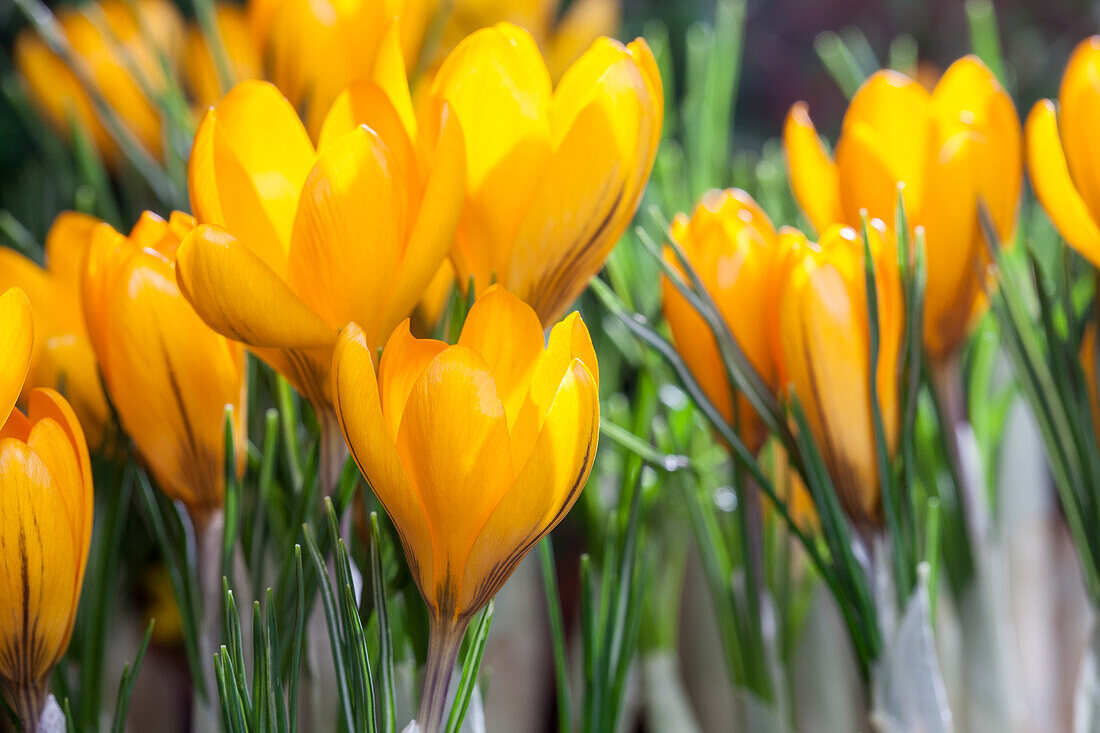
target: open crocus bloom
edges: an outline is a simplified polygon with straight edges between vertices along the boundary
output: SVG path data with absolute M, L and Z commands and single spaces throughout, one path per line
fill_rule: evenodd
M 200 316 L 217 332 L 244 343 L 290 381 L 319 411 L 331 411 L 330 372 L 333 348 L 341 327 L 354 320 L 372 345 L 379 346 L 397 324 L 410 314 L 447 253 L 462 203 L 464 168 L 463 138 L 454 116 L 444 108 L 430 156 L 416 149 L 417 132 L 407 92 L 397 102 L 373 82 L 360 82 L 337 99 L 322 128 L 318 153 L 289 102 L 270 84 L 252 81 L 240 84 L 202 120 L 191 156 L 189 179 L 193 207 L 199 220 L 210 225 L 197 228 L 179 248 L 178 269 L 181 288 Z
M 397 328 L 386 344 L 376 373 L 373 350 L 363 331 L 353 324 L 345 328 L 335 354 L 333 379 L 337 413 L 353 456 L 398 529 L 410 567 L 435 620 L 464 623 L 496 593 L 527 552 L 567 514 L 585 484 L 595 456 L 599 425 L 598 369 L 588 330 L 575 312 L 553 327 L 545 347 L 542 327 L 532 309 L 496 285 L 476 300 L 456 345 L 411 337 L 407 321 Z
M 851 228 L 835 225 L 825 229 L 816 245 L 799 232 L 788 228 L 780 231 L 778 246 L 787 256 L 780 256 L 777 274 L 775 336 L 780 384 L 799 399 L 845 511 L 858 526 L 877 525 L 881 508 L 870 390 L 869 327 L 862 238 Z M 894 450 L 899 423 L 897 368 L 904 319 L 900 280 L 894 248 L 881 221 L 874 220 L 868 229 L 876 281 L 880 343 L 874 377 L 889 450 Z
M 738 189 L 706 193 L 690 218 L 681 214 L 674 220 L 671 234 L 683 249 L 745 355 L 766 384 L 775 385 L 775 365 L 770 345 L 767 314 L 774 305 L 771 289 L 776 233 L 766 214 L 747 193 Z M 662 303 L 665 317 L 678 350 L 709 398 L 732 426 L 734 420 L 734 405 L 726 370 L 715 338 L 704 320 L 670 280 L 662 277 Z M 760 449 L 766 432 L 744 395 L 738 395 L 741 438 L 751 450 Z M 665 258 L 676 265 L 675 254 L 666 251 Z
M 1021 140 L 1020 124 L 1010 97 L 979 59 L 969 55 L 951 64 L 930 95 L 918 82 L 894 71 L 881 71 L 871 76 L 854 96 L 845 115 L 833 160 L 821 145 L 804 103 L 795 104 L 787 119 L 784 134 L 793 190 L 802 208 L 819 232 L 836 222 L 859 228 L 862 210 L 886 222 L 894 223 L 898 183 L 904 184 L 903 196 L 909 223 L 925 228 L 928 272 L 925 299 L 924 342 L 933 361 L 951 357 L 965 337 L 973 315 L 984 309 L 982 285 L 987 257 L 978 218 L 978 205 L 985 202 L 1002 242 L 1011 239 L 1022 183 Z
M 1058 107 L 1049 99 L 1038 102 L 1031 111 L 1026 122 L 1028 167 L 1032 183 L 1038 198 L 1063 237 L 1080 253 L 1095 265 L 1100 265 L 1100 160 L 1095 147 L 1097 125 L 1100 125 L 1100 36 L 1093 36 L 1081 42 L 1074 51 L 1065 70 L 1059 92 Z
M 495 281 L 532 305 L 544 324 L 554 323 L 587 285 L 633 216 L 650 173 L 659 141 L 663 114 L 663 98 L 658 69 L 646 43 L 639 39 L 627 46 L 603 37 L 566 71 L 556 90 L 531 34 L 513 25 L 502 24 L 476 32 L 459 44 L 443 63 L 430 89 L 428 106 L 451 105 L 465 133 L 468 168 L 466 202 L 452 252 L 459 282 L 464 288 L 472 276 L 479 292 Z
M 36 724 L 46 699 L 48 676 L 67 648 L 72 634 L 87 559 L 93 522 L 93 494 L 91 465 L 84 437 L 76 417 L 64 398 L 52 389 L 35 389 L 28 394 L 26 416 L 14 406 L 30 364 L 34 334 L 29 301 L 20 289 L 11 289 L 0 296 L 0 473 L 0 539 L 0 608 L 0 689 L 28 727 Z
M 84 312 L 103 378 L 123 426 L 166 494 L 186 504 L 197 525 L 221 507 L 224 490 L 224 412 L 226 404 L 234 407 L 238 467 L 243 468 L 246 383 L 243 348 L 209 329 L 195 314 L 178 289 L 174 264 L 181 239 L 195 226 L 192 217 L 176 211 L 167 222 L 147 211 L 127 237 L 104 223 L 95 229 L 84 277 Z
M 169 0 L 103 0 L 78 9 L 68 9 L 59 13 L 58 19 L 65 36 L 96 88 L 143 147 L 157 158 L 161 153 L 163 136 L 160 110 L 144 90 L 163 91 L 167 82 L 161 62 L 162 55 L 173 68 L 182 52 L 184 25 L 177 9 Z M 32 97 L 45 116 L 56 129 L 66 133 L 70 128 L 69 110 L 74 112 L 90 133 L 97 148 L 110 163 L 117 163 L 121 151 L 96 113 L 91 99 L 74 73 L 31 29 L 22 32 L 16 42 L 14 59 L 17 70 L 28 82 Z
M 91 239 L 91 230 L 100 223 L 96 218 L 73 212 L 64 212 L 56 218 L 46 238 L 46 270 L 12 249 L 0 248 L 0 291 L 13 287 L 21 287 L 32 304 L 36 334 L 29 372 L 23 388 L 24 400 L 32 390 L 39 387 L 53 388 L 67 396 L 93 448 L 101 444 L 108 421 L 108 406 L 102 390 L 93 350 L 86 329 L 80 297 L 83 265 Z

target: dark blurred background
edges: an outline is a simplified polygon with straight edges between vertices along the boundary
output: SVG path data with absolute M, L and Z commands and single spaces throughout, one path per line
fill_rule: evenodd
M 734 151 L 753 151 L 779 132 L 785 113 L 796 100 L 807 100 L 823 134 L 834 136 L 845 108 L 845 98 L 815 52 L 814 41 L 821 32 L 858 28 L 881 63 L 886 63 L 891 42 L 900 34 L 908 34 L 916 43 L 918 57 L 929 73 L 935 73 L 970 49 L 964 0 L 748 0 L 743 67 L 735 114 Z M 1024 113 L 1036 99 L 1056 94 L 1062 68 L 1073 44 L 1100 29 L 1100 5 L 1084 0 L 994 0 L 1010 84 L 1020 110 Z M 14 190 L 38 190 L 49 185 L 27 129 L 0 94 L 0 210 L 11 210 L 36 235 L 53 214 L 47 211 L 20 214 L 30 201 L 13 200 Z M 683 73 L 684 36 L 692 23 L 714 20 L 715 0 L 624 0 L 624 38 L 641 34 L 648 23 L 658 20 L 667 24 L 679 75 Z M 12 0 L 0 0 L 0 78 L 11 75 L 10 57 L 13 39 L 26 22 Z M 36 197 L 40 209 L 49 209 L 49 202 Z M 190 0 L 181 0 L 185 13 Z

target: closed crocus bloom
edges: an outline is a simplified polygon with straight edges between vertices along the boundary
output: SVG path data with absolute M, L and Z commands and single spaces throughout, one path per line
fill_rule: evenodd
M 825 152 L 803 103 L 793 106 L 783 132 L 794 193 L 805 213 L 819 232 L 836 221 L 858 228 L 862 210 L 886 222 L 894 222 L 898 183 L 904 184 L 903 196 L 909 223 L 923 226 L 926 234 L 927 278 L 923 339 L 932 361 L 945 361 L 956 353 L 975 314 L 984 310 L 982 281 L 987 256 L 978 216 L 980 201 L 986 203 L 1001 241 L 1009 241 L 1013 232 L 1022 182 L 1021 128 L 1012 101 L 987 67 L 971 55 L 952 63 L 930 94 L 920 84 L 897 72 L 883 70 L 871 76 L 854 96 L 845 115 L 834 159 Z
M 446 256 L 462 204 L 464 165 L 462 134 L 453 115 L 444 111 L 430 159 L 419 155 L 412 142 L 419 138 L 407 96 L 396 104 L 373 82 L 359 82 L 337 100 L 323 127 L 318 155 L 291 105 L 269 83 L 243 82 L 203 118 L 189 164 L 193 207 L 203 225 L 190 235 L 179 251 L 180 286 L 201 317 L 217 332 L 246 344 L 284 376 L 310 401 L 322 422 L 332 415 L 329 371 L 337 335 L 348 322 L 357 321 L 371 344 L 379 347 L 395 326 L 410 314 Z
M 864 527 L 877 526 L 880 516 L 880 498 L 870 388 L 869 327 L 862 238 L 852 229 L 837 224 L 824 230 L 816 246 L 806 242 L 799 232 L 781 230 L 778 247 L 793 249 L 796 254 L 782 261 L 784 270 L 777 279 L 776 322 L 781 385 L 795 395 L 804 411 L 844 509 L 856 524 Z M 868 229 L 875 272 L 880 340 L 875 380 L 889 450 L 893 451 L 897 436 L 899 415 L 896 373 L 903 327 L 903 305 L 894 247 L 887 243 L 885 228 L 877 220 Z
M 33 389 L 41 387 L 53 388 L 66 396 L 78 418 L 93 448 L 101 445 L 109 417 L 108 406 L 102 391 L 94 354 L 86 329 L 80 297 L 83 264 L 97 219 L 79 213 L 65 212 L 58 216 L 47 235 L 45 253 L 45 269 L 13 250 L 0 247 L 0 291 L 17 286 L 23 290 L 33 305 L 36 337 L 29 372 L 23 388 L 23 397 L 27 398 Z
M 387 89 L 406 84 L 404 58 L 397 18 L 401 5 L 400 0 L 280 0 L 270 10 L 268 30 L 265 39 L 265 57 L 268 61 L 268 78 L 281 90 L 296 108 L 305 109 L 309 129 L 316 136 L 331 104 L 342 91 L 357 80 L 370 79 Z
M 229 67 L 230 77 L 226 82 L 232 84 L 241 80 L 259 78 L 262 73 L 262 62 L 259 45 L 256 40 L 244 9 L 239 6 L 223 2 L 217 5 L 215 14 L 217 28 Z M 186 76 L 193 100 L 198 107 L 204 110 L 220 101 L 225 90 L 220 79 L 215 55 L 207 44 L 201 29 L 196 23 L 188 29 L 184 59 Z
M 1094 36 L 1080 42 L 1069 60 L 1061 83 L 1057 108 L 1052 100 L 1042 100 L 1033 107 L 1026 121 L 1027 154 L 1030 177 L 1036 195 L 1066 241 L 1095 265 L 1100 266 L 1100 157 L 1094 149 L 1096 127 L 1100 121 L 1100 36 Z
M 696 270 L 734 337 L 754 368 L 767 385 L 775 385 L 775 367 L 769 339 L 767 312 L 773 307 L 771 283 L 776 234 L 768 217 L 748 194 L 739 190 L 707 192 L 690 218 L 681 214 L 674 219 L 671 235 L 684 250 L 692 267 Z M 704 320 L 669 279 L 662 278 L 662 307 L 676 347 L 709 398 L 730 424 L 734 424 L 734 404 L 724 363 L 714 336 Z M 739 433 L 751 451 L 759 450 L 765 437 L 765 430 L 744 396 L 738 395 Z M 675 265 L 675 255 L 666 251 L 666 260 Z
M 58 16 L 61 28 L 90 81 L 146 150 L 159 157 L 162 147 L 161 112 L 145 90 L 161 91 L 167 82 L 161 60 L 163 56 L 172 67 L 176 64 L 182 49 L 183 23 L 178 11 L 169 0 L 104 0 L 80 8 L 63 11 Z M 98 149 L 108 162 L 116 163 L 120 156 L 119 148 L 100 120 L 89 96 L 76 76 L 62 60 L 50 51 L 43 40 L 28 29 L 16 41 L 14 57 L 17 70 L 27 80 L 33 99 L 50 122 L 61 132 L 68 132 L 70 110 L 76 114 L 89 131 Z
M 470 35 L 445 60 L 431 87 L 429 105 L 449 104 L 461 123 L 467 141 L 467 198 L 451 254 L 462 287 L 472 278 L 479 292 L 496 280 L 533 307 L 545 325 L 554 322 L 586 287 L 633 216 L 650 173 L 659 140 L 663 114 L 663 97 L 658 71 L 649 48 L 641 38 L 626 46 L 605 37 L 597 41 L 566 73 L 555 90 L 532 35 L 516 26 L 501 24 Z
M 333 377 L 338 417 L 354 458 L 397 528 L 413 575 L 428 605 L 432 621 L 432 641 L 419 721 L 422 731 L 436 731 L 446 689 L 463 631 L 471 616 L 491 599 L 529 550 L 567 514 L 585 484 L 595 456 L 599 425 L 598 369 L 588 330 L 575 312 L 553 327 L 545 346 L 542 327 L 533 310 L 497 285 L 483 293 L 470 311 L 456 345 L 412 338 L 407 320 L 389 338 L 376 371 L 370 339 L 353 323 L 344 330 L 334 357 Z
M 10 289 L 0 297 L 0 401 L 0 539 L 0 617 L 0 691 L 20 717 L 24 730 L 36 731 L 48 691 L 49 674 L 64 653 L 71 638 L 88 555 L 93 519 L 93 494 L 90 458 L 78 420 L 65 399 L 53 389 L 35 389 L 28 394 L 26 415 L 14 406 L 30 364 L 34 334 L 29 301 L 20 289 Z
M 198 527 L 221 508 L 224 489 L 224 409 L 227 404 L 233 407 L 239 467 L 244 463 L 245 374 L 243 348 L 206 327 L 181 295 L 176 280 L 176 254 L 182 238 L 195 226 L 192 217 L 176 211 L 167 222 L 147 211 L 127 237 L 104 223 L 96 228 L 86 266 L 83 293 L 86 319 L 106 387 L 123 426 L 164 492 L 185 504 Z

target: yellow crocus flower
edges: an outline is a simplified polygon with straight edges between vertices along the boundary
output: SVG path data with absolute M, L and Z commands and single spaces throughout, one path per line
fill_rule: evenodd
M 318 153 L 291 105 L 272 85 L 261 82 L 243 82 L 206 114 L 196 137 L 189 174 L 192 205 L 201 225 L 184 243 L 179 252 L 180 288 L 202 318 L 217 332 L 244 343 L 290 381 L 311 402 L 321 419 L 331 413 L 330 366 L 338 333 L 350 320 L 359 323 L 370 343 L 379 346 L 397 324 L 410 314 L 447 253 L 462 201 L 464 166 L 462 136 L 454 115 L 444 111 L 430 156 L 413 146 L 418 137 L 407 96 L 396 104 L 373 82 L 360 82 L 340 96 L 323 125 Z
M 199 530 L 221 506 L 224 493 L 224 407 L 233 406 L 238 466 L 243 469 L 246 383 L 243 348 L 207 328 L 180 293 L 176 273 L 177 248 L 196 223 L 190 216 L 176 211 L 167 222 L 147 211 L 127 237 L 104 223 L 94 229 L 84 276 L 83 294 L 85 316 L 103 378 L 122 425 L 164 492 L 172 498 L 184 502 Z
M 780 232 L 778 246 L 787 256 L 781 257 L 776 279 L 775 343 L 780 386 L 799 399 L 844 509 L 856 524 L 865 527 L 879 524 L 881 508 L 870 390 L 869 327 L 862 238 L 853 229 L 835 224 L 825 229 L 816 244 L 807 241 L 803 233 L 787 228 Z M 868 229 L 875 268 L 880 339 L 878 358 L 874 377 L 889 451 L 895 446 L 899 424 L 897 369 L 904 319 L 900 280 L 894 248 L 882 223 L 876 219 Z
M 25 400 L 34 388 L 50 387 L 66 395 L 93 449 L 102 445 L 109 418 L 108 405 L 102 391 L 94 354 L 85 325 L 80 295 L 83 264 L 91 238 L 91 231 L 99 222 L 96 218 L 73 212 L 64 212 L 58 216 L 47 235 L 45 251 L 46 269 L 13 250 L 0 247 L 0 291 L 17 286 L 25 292 L 33 307 L 36 335 L 30 369 L 22 391 Z
M 823 149 L 804 103 L 795 104 L 787 119 L 784 136 L 794 194 L 814 227 L 821 231 L 836 221 L 858 228 L 862 211 L 893 224 L 898 184 L 904 184 L 903 197 L 910 224 L 923 226 L 926 234 L 927 280 L 923 339 L 931 360 L 941 362 L 953 356 L 965 337 L 974 315 L 985 310 L 981 284 L 988 258 L 978 220 L 979 202 L 986 202 L 1001 240 L 1009 241 L 1014 227 L 1022 182 L 1021 127 L 1011 99 L 984 63 L 969 55 L 951 64 L 930 94 L 917 82 L 895 71 L 880 71 L 871 76 L 853 97 L 845 115 L 834 158 Z
M 462 288 L 472 276 L 479 292 L 496 281 L 533 306 L 544 324 L 553 323 L 586 287 L 632 218 L 648 179 L 660 137 L 664 105 L 659 74 L 649 47 L 640 38 L 626 47 L 608 38 L 599 39 L 567 72 L 555 90 L 532 35 L 516 26 L 501 24 L 470 35 L 445 60 L 431 87 L 428 107 L 451 106 L 465 133 L 468 166 L 466 202 L 451 254 Z
M 155 100 L 149 98 L 145 90 L 162 91 L 168 83 L 161 62 L 162 55 L 173 69 L 183 50 L 184 25 L 177 9 L 169 0 L 103 0 L 80 8 L 67 9 L 57 14 L 61 29 L 90 80 L 142 146 L 154 156 L 160 157 L 163 137 L 161 115 Z M 101 121 L 89 96 L 76 74 L 29 28 L 16 39 L 14 55 L 15 67 L 27 82 L 33 100 L 54 127 L 65 134 L 70 128 L 69 114 L 75 114 L 89 131 L 97 148 L 109 163 L 118 164 L 120 149 Z
M 768 217 L 748 194 L 739 190 L 715 191 L 705 194 L 690 218 L 680 213 L 673 222 L 671 235 L 684 250 L 691 265 L 696 270 L 734 337 L 750 362 L 767 385 L 775 385 L 775 369 L 769 334 L 767 312 L 773 307 L 771 290 L 776 244 L 776 233 Z M 662 278 L 663 311 L 677 349 L 708 397 L 732 426 L 734 420 L 734 404 L 725 367 L 714 337 L 706 323 L 670 280 Z M 739 432 L 749 449 L 755 452 L 763 443 L 766 432 L 744 395 L 738 395 Z M 666 251 L 665 258 L 675 266 L 675 255 Z
M 1100 266 L 1100 159 L 1095 152 L 1096 125 L 1100 123 L 1100 87 L 1097 82 L 1100 71 L 1100 36 L 1093 36 L 1079 43 L 1067 63 L 1061 83 L 1057 106 L 1049 99 L 1039 101 L 1032 109 L 1026 121 L 1026 142 L 1029 174 L 1037 197 L 1061 234 L 1070 245 L 1095 265 Z
M 22 290 L 14 288 L 0 296 L 0 416 L 0 539 L 0 628 L 0 690 L 27 730 L 36 730 L 47 697 L 50 672 L 64 654 L 72 634 L 89 549 L 93 520 L 93 490 L 90 458 L 79 423 L 65 399 L 54 390 L 42 388 L 29 392 L 26 416 L 14 406 L 30 364 L 34 334 L 30 304 Z
M 410 568 L 430 611 L 432 641 L 419 722 L 422 731 L 436 730 L 461 635 L 473 614 L 492 598 L 529 550 L 567 514 L 585 484 L 595 457 L 599 427 L 598 367 L 587 328 L 575 312 L 553 327 L 545 346 L 542 325 L 531 308 L 497 285 L 483 293 L 470 311 L 456 345 L 412 337 L 407 319 L 389 337 L 376 370 L 374 349 L 368 335 L 353 322 L 344 330 L 334 356 L 333 377 L 337 414 L 353 456 L 398 530 Z

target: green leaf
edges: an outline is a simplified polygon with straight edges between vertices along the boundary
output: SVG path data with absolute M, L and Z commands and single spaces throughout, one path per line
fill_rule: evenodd
M 480 667 L 493 614 L 494 604 L 491 600 L 481 613 L 468 642 L 468 650 L 462 665 L 460 681 L 445 728 L 446 733 L 458 733 L 468 709 Z

